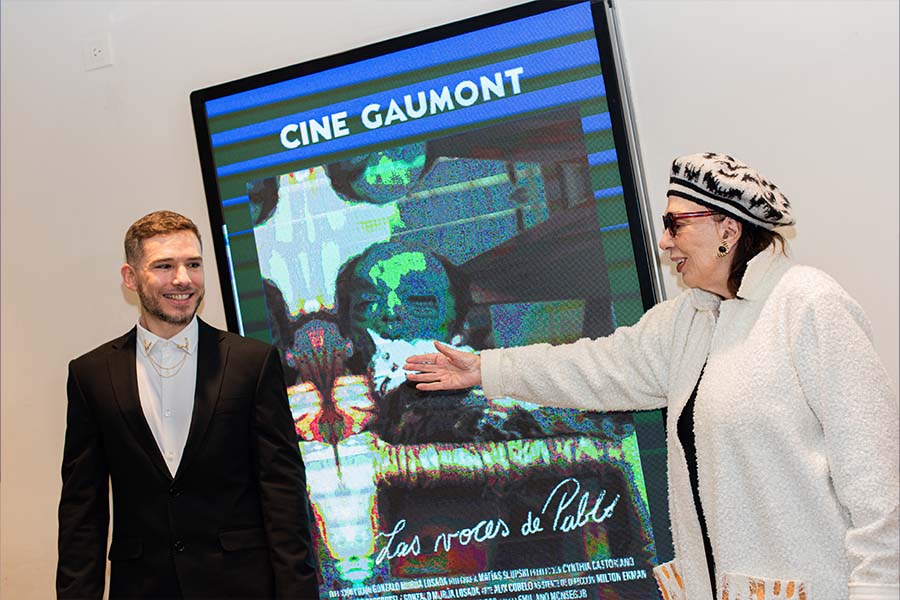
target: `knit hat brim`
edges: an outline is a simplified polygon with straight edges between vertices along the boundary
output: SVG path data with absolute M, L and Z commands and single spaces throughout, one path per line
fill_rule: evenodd
M 672 163 L 668 195 L 681 197 L 738 219 L 770 230 L 780 226 L 794 225 L 794 221 L 788 200 L 775 184 L 763 177 L 752 167 L 728 155 L 712 153 L 703 153 L 678 157 Z

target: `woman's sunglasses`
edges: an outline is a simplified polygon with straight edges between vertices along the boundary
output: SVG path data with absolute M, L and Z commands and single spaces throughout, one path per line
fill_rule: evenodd
M 707 216 L 718 214 L 714 211 L 709 210 L 705 211 L 687 212 L 676 213 L 666 212 L 662 217 L 664 227 L 672 237 L 676 236 L 678 227 L 677 222 L 683 219 Z

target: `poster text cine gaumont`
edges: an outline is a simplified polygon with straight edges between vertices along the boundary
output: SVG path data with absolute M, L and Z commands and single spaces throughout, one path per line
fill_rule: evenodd
M 431 88 L 403 95 L 401 101 L 391 97 L 386 104 L 375 102 L 367 104 L 360 113 L 360 122 L 368 131 L 397 123 L 454 110 L 459 107 L 468 107 L 477 103 L 522 93 L 520 77 L 524 72 L 523 66 L 479 76 L 477 80 L 467 79 L 457 82 L 452 88 L 446 84 L 439 89 Z M 280 140 L 283 147 L 293 149 L 350 135 L 352 131 L 347 121 L 349 111 L 343 110 L 319 117 L 288 124 L 280 130 Z

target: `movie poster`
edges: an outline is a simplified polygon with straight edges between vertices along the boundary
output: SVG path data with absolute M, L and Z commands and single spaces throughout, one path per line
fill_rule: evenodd
M 468 351 L 601 336 L 637 320 L 643 312 L 629 223 L 589 3 L 561 8 L 206 103 L 224 219 L 231 283 L 243 333 L 275 343 L 281 350 L 291 408 L 306 467 L 322 598 L 440 599 L 658 598 L 651 568 L 672 557 L 665 501 L 664 433 L 661 413 L 596 413 L 546 408 L 509 398 L 487 401 L 480 389 L 425 394 L 406 383 L 402 367 L 408 355 L 433 351 L 434 340 Z

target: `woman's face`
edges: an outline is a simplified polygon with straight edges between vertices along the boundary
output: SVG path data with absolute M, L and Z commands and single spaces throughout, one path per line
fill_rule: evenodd
M 699 288 L 716 294 L 724 298 L 732 298 L 727 284 L 733 257 L 731 249 L 735 245 L 740 234 L 740 225 L 733 219 L 718 220 L 714 214 L 710 216 L 694 217 L 677 220 L 675 225 L 676 231 L 674 237 L 667 229 L 663 230 L 659 245 L 662 250 L 668 252 L 670 260 L 675 263 L 677 271 L 681 273 L 685 285 L 692 288 Z M 707 211 L 707 207 L 676 196 L 669 196 L 666 212 L 675 215 L 679 213 Z M 716 255 L 723 238 L 728 241 L 729 252 L 724 258 Z

